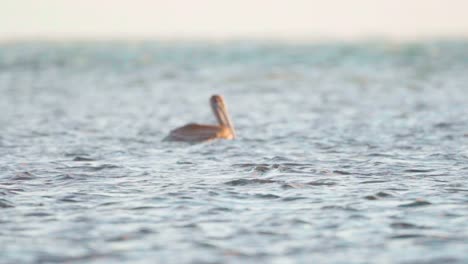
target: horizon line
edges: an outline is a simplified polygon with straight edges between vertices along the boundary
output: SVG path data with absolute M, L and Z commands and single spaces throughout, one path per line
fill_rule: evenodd
M 327 43 L 389 43 L 400 44 L 411 43 L 434 42 L 468 42 L 468 36 L 460 35 L 431 36 L 407 37 L 391 37 L 390 36 L 374 35 L 350 37 L 312 36 L 297 36 L 283 37 L 261 36 L 233 36 L 229 37 L 185 36 L 124 36 L 120 35 L 96 36 L 91 35 L 73 36 L 30 36 L 0 37 L 0 44 L 15 43 L 50 42 L 50 43 L 95 42 L 163 42 L 172 43 L 170 42 L 214 43 L 245 42 L 270 43 L 312 44 Z

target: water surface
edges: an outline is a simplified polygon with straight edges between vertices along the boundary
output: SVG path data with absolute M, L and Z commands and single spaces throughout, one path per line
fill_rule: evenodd
M 466 263 L 468 248 L 468 42 L 436 42 L 404 45 L 381 43 L 339 44 L 191 43 L 145 43 L 20 43 L 0 45 L 0 243 L 1 263 L 188 263 L 254 262 L 267 263 L 320 263 Z M 239 137 L 236 141 L 217 141 L 200 144 L 161 142 L 171 129 L 189 122 L 211 123 L 215 121 L 208 104 L 209 96 L 215 93 L 224 94 Z

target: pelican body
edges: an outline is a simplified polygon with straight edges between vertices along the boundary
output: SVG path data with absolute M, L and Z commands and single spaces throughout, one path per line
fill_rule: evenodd
M 218 125 L 204 125 L 192 123 L 186 125 L 172 130 L 168 136 L 165 140 L 174 141 L 195 142 L 199 142 L 212 140 L 217 139 L 226 139 L 230 140 L 236 138 L 236 134 L 227 110 L 227 107 L 222 96 L 218 95 L 213 95 L 210 99 L 210 104 L 213 112 L 218 122 Z

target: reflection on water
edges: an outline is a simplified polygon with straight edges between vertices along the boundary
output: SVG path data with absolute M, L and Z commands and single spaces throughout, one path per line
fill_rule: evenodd
M 309 45 L 246 43 L 207 44 L 193 43 L 115 43 L 45 44 L 41 43 L 1 44 L 0 49 L 0 199 L 0 239 L 1 263 L 108 263 L 114 261 L 137 263 L 256 261 L 267 262 L 322 262 L 363 263 L 372 260 L 407 263 L 467 262 L 468 198 L 468 112 L 468 45 L 462 41 L 405 45 L 375 44 L 343 45 L 335 44 Z M 189 144 L 161 141 L 171 129 L 189 122 L 214 122 L 207 100 L 214 92 L 225 96 L 239 136 L 239 140 Z

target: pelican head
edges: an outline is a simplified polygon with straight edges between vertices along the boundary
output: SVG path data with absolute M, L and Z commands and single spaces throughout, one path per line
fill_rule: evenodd
M 228 127 L 231 131 L 234 139 L 236 136 L 234 128 L 234 127 L 228 113 L 227 107 L 222 96 L 218 95 L 213 95 L 210 99 L 210 103 L 213 111 L 220 125 L 223 126 Z

